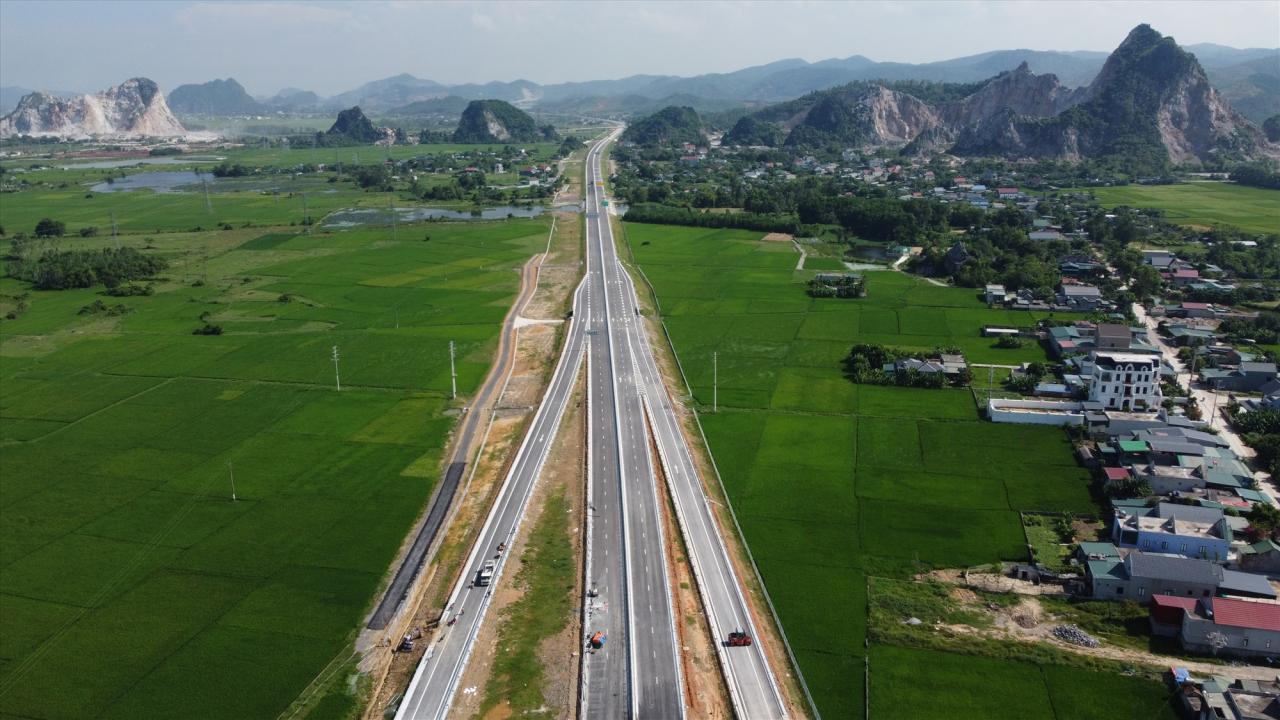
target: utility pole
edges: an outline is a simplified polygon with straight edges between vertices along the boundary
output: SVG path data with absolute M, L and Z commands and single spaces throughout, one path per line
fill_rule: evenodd
M 450 340 L 449 347 L 450 358 L 451 378 L 451 399 L 456 399 L 456 374 L 454 354 L 454 342 Z
M 121 246 L 119 245 L 118 230 L 115 213 L 111 210 L 110 216 L 112 228 L 112 237 L 117 250 Z
M 205 197 L 206 210 L 209 215 L 213 213 L 208 189 L 207 184 L 207 180 L 202 180 L 202 184 Z
M 713 413 L 718 413 L 718 352 L 713 352 Z
M 988 406 L 992 398 L 993 389 L 994 381 L 994 366 L 989 366 L 988 393 L 987 392 L 988 399 Z
M 304 216 L 303 220 L 308 235 L 311 235 L 311 224 L 308 211 L 308 207 L 307 196 L 305 192 L 302 192 L 302 197 L 304 208 Z
M 334 345 L 332 348 L 332 358 L 335 370 L 335 380 L 336 390 L 340 391 L 341 387 L 340 383 L 339 366 L 339 353 L 338 346 Z
M 397 215 L 394 203 L 394 196 L 389 198 L 389 206 L 393 231 L 393 242 L 395 242 L 397 238 Z
M 237 501 L 237 497 L 235 487 L 233 466 L 231 461 L 227 461 L 227 466 L 229 471 L 231 490 L 231 494 L 233 502 Z

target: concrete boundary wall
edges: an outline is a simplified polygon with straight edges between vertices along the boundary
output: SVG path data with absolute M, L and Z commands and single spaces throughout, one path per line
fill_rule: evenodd
M 1084 425 L 1083 403 L 1066 401 L 1004 399 L 994 398 L 988 401 L 987 414 L 991 421 L 1005 423 L 1067 426 L 1068 425 Z

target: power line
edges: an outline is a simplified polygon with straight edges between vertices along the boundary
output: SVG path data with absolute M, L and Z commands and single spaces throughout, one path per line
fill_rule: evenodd
M 455 399 L 457 394 L 456 383 L 457 378 L 455 365 L 454 352 L 454 342 L 450 341 L 449 346 L 451 377 L 451 399 Z
M 335 384 L 337 392 L 341 390 L 339 368 L 339 350 L 337 345 L 332 346 L 332 360 L 334 365 L 335 375 Z

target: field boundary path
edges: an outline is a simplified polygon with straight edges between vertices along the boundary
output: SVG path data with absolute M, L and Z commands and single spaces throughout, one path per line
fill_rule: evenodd
M 454 444 L 454 451 L 442 482 L 434 492 L 428 509 L 417 529 L 413 541 L 405 553 L 393 578 L 367 624 L 370 630 L 384 630 L 401 608 L 412 584 L 425 564 L 430 549 L 452 506 L 456 492 L 473 451 L 476 430 L 486 410 L 492 411 L 498 398 L 495 392 L 505 381 L 515 366 L 515 348 L 519 325 L 518 320 L 536 291 L 538 271 L 547 253 L 541 253 L 530 258 L 521 269 L 521 285 L 518 296 L 504 319 L 497 358 L 471 406 L 467 408 Z

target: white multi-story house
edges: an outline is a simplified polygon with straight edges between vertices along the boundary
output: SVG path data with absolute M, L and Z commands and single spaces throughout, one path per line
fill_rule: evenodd
M 1124 411 L 1158 410 L 1163 399 L 1159 384 L 1160 356 L 1131 353 L 1098 351 L 1093 354 L 1093 369 L 1088 399 L 1102 404 L 1105 409 Z

